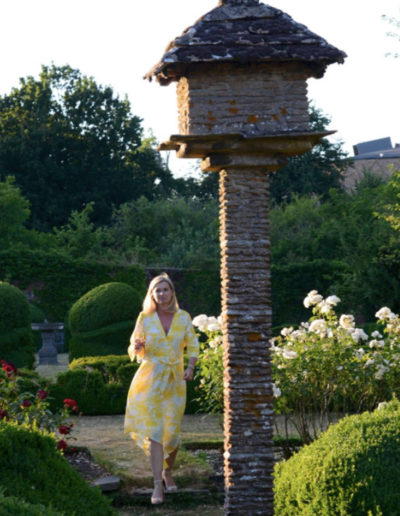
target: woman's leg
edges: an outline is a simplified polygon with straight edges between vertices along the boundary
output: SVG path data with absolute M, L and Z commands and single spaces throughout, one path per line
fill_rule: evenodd
M 163 499 L 162 475 L 163 461 L 163 448 L 161 444 L 150 439 L 150 444 L 149 448 L 150 454 L 150 461 L 153 475 L 154 483 L 154 488 L 152 496 L 152 503 L 161 503 Z
M 167 490 L 176 490 L 176 485 L 172 477 L 172 470 L 178 451 L 178 446 L 174 451 L 170 453 L 167 459 L 166 458 L 167 467 L 163 472 L 163 477 Z

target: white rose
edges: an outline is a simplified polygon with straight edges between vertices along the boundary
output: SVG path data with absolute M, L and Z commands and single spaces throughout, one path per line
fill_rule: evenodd
M 342 328 L 346 329 L 350 329 L 354 327 L 354 317 L 351 315 L 342 314 L 339 320 L 339 324 Z
M 325 315 L 330 313 L 332 308 L 331 305 L 330 305 L 324 301 L 323 301 L 319 303 L 318 306 L 319 309 L 321 314 Z
M 210 318 L 209 316 L 206 325 L 207 332 L 208 331 L 218 331 L 220 330 L 220 326 L 216 317 L 212 316 Z
M 282 353 L 282 355 L 285 359 L 289 359 L 290 360 L 296 358 L 298 355 L 295 351 L 291 350 L 289 350 L 285 348 Z
M 332 306 L 336 306 L 341 300 L 340 298 L 334 295 L 330 296 L 329 296 L 325 299 L 325 303 Z
M 281 396 L 282 393 L 280 388 L 278 387 L 273 383 L 272 386 L 273 392 L 273 396 L 277 398 Z
M 371 336 L 374 338 L 382 338 L 382 336 L 379 331 L 375 330 L 376 331 L 372 332 Z
M 323 319 L 317 319 L 313 321 L 312 321 L 310 325 L 309 330 L 310 332 L 319 333 L 325 333 L 326 329 L 326 321 Z
M 308 308 L 319 303 L 323 300 L 323 297 L 315 290 L 311 290 L 307 295 L 303 302 L 304 306 Z
M 289 327 L 291 328 L 283 328 L 280 333 L 281 333 L 281 335 L 286 337 L 286 336 L 290 335 L 293 331 L 293 327 Z
M 375 373 L 374 377 L 379 380 L 382 379 L 382 378 L 385 373 L 385 372 L 389 371 L 389 368 L 382 365 L 380 365 L 378 371 Z
M 354 353 L 354 355 L 355 355 L 357 359 L 361 359 L 365 353 L 365 350 L 362 348 L 357 349 Z
M 368 339 L 368 335 L 363 330 L 359 328 L 355 328 L 351 333 L 352 338 L 357 342 L 361 339 L 363 340 L 367 340 Z
M 197 327 L 200 331 L 205 332 L 207 328 L 208 319 L 207 315 L 203 314 L 199 314 L 201 315 L 196 316 L 192 321 L 193 326 Z
M 384 320 L 393 319 L 395 316 L 392 312 L 388 307 L 383 307 L 378 311 L 376 312 L 375 317 L 380 320 Z

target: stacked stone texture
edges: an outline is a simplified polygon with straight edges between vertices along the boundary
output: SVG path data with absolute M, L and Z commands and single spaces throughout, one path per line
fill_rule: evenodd
M 273 412 L 270 362 L 268 354 L 271 320 L 270 265 L 268 207 L 268 194 L 269 176 L 263 169 L 250 171 L 246 168 L 225 170 L 220 172 L 220 232 L 222 295 L 222 318 L 224 341 L 224 423 L 225 443 L 224 466 L 226 493 L 225 514 L 235 516 L 244 515 L 273 514 L 273 500 L 271 475 L 274 461 L 272 441 Z
M 241 133 L 247 136 L 254 136 L 286 132 L 304 132 L 309 130 L 309 122 L 306 77 L 303 70 L 299 70 L 297 66 L 257 65 L 242 67 L 234 67 L 230 65 L 221 65 L 218 69 L 201 66 L 187 77 L 181 77 L 177 86 L 179 133 L 195 135 L 234 133 Z

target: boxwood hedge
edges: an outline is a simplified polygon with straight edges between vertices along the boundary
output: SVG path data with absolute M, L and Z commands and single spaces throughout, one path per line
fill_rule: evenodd
M 399 515 L 400 498 L 400 403 L 394 399 L 385 409 L 344 418 L 337 424 L 331 427 L 310 445 L 304 447 L 289 459 L 277 464 L 275 471 L 275 514 L 281 516 L 308 515 L 345 516 L 386 515 Z
M 35 505 L 40 504 L 70 516 L 85 516 L 92 514 L 98 516 L 109 516 L 115 514 L 108 499 L 102 495 L 100 489 L 90 487 L 79 473 L 73 469 L 64 457 L 57 451 L 55 438 L 37 430 L 2 420 L 0 424 L 0 488 L 6 497 L 12 496 L 20 499 L 26 503 Z
M 32 367 L 34 362 L 34 354 L 33 335 L 31 329 L 31 313 L 28 301 L 23 292 L 14 286 L 4 282 L 0 282 L 0 358 L 13 363 L 18 367 Z

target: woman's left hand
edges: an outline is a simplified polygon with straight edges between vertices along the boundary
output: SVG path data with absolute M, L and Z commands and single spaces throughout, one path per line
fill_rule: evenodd
M 193 378 L 193 368 L 191 367 L 187 367 L 189 368 L 186 368 L 183 374 L 183 380 L 188 381 L 192 380 Z

